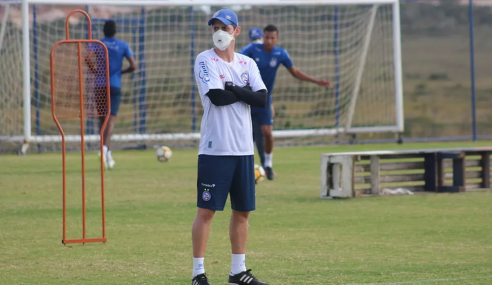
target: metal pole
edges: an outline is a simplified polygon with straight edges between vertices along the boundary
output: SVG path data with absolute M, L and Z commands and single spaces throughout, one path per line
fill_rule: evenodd
M 192 117 L 192 132 L 196 132 L 196 92 L 194 75 L 194 71 L 195 51 L 194 53 L 195 45 L 195 41 L 194 18 L 194 9 L 192 5 L 190 8 L 190 15 L 191 31 L 190 54 L 191 79 L 191 95 Z
M 37 15 L 37 6 L 33 4 L 33 42 L 34 64 L 35 64 L 34 69 L 34 94 L 36 102 L 36 135 L 39 136 L 41 135 L 40 122 L 40 101 L 39 78 L 39 70 L 38 47 L 38 38 Z M 37 143 L 38 153 L 41 153 L 41 144 Z
M 22 19 L 23 33 L 22 37 L 23 51 L 23 105 L 24 127 L 24 140 L 27 144 L 31 137 L 31 96 L 30 73 L 30 40 L 29 35 L 30 31 L 29 20 L 29 4 L 27 0 L 24 0 L 22 4 Z
M 335 106 L 336 116 L 335 129 L 338 130 L 340 125 L 340 97 L 339 99 L 340 93 L 340 74 L 339 41 L 339 27 L 338 16 L 339 10 L 338 6 L 335 6 L 334 11 L 334 42 L 335 64 Z
M 139 125 L 139 133 L 143 134 L 146 133 L 147 126 L 146 125 L 146 73 L 145 50 L 145 38 L 146 26 L 145 28 L 146 20 L 145 7 L 142 7 L 141 12 L 141 17 L 139 29 L 139 70 L 141 83 L 139 103 L 140 116 Z
M 470 64 L 471 86 L 472 108 L 472 133 L 473 131 L 472 138 L 475 143 L 477 140 L 477 134 L 476 111 L 476 101 L 475 78 L 475 70 L 474 47 L 474 19 L 473 4 L 473 0 L 469 0 L 469 19 L 470 41 Z

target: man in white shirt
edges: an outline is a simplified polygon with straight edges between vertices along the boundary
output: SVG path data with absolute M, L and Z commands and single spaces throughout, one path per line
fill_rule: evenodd
M 246 243 L 248 234 L 248 220 L 250 212 L 255 210 L 254 152 L 250 106 L 266 107 L 267 91 L 254 60 L 234 52 L 235 39 L 241 31 L 236 14 L 229 9 L 223 9 L 214 14 L 207 24 L 213 28 L 213 40 L 215 47 L 200 54 L 196 58 L 194 70 L 200 96 L 204 110 L 201 126 L 201 136 L 198 163 L 197 196 L 197 213 L 192 227 L 193 263 L 192 285 L 210 285 L 205 274 L 204 259 L 212 219 L 216 211 L 223 211 L 228 195 L 230 194 L 232 213 L 229 232 L 232 252 L 231 270 L 229 276 L 229 284 L 269 285 L 261 282 L 246 269 L 245 262 Z

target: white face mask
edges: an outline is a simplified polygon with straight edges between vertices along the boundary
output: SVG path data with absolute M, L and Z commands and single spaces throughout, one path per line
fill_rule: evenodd
M 213 35 L 213 40 L 214 44 L 218 49 L 223 51 L 227 49 L 230 45 L 233 40 L 234 40 L 234 36 L 225 31 L 221 30 L 217 30 Z

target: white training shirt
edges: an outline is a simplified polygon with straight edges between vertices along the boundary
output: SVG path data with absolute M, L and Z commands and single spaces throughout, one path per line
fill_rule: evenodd
M 225 81 L 231 81 L 237 86 L 242 87 L 249 83 L 253 91 L 266 89 L 255 61 L 239 53 L 235 53 L 233 61 L 229 63 L 222 60 L 212 48 L 199 54 L 196 59 L 195 64 L 194 71 L 197 84 L 204 111 L 201 123 L 201 137 L 200 141 L 199 154 L 235 156 L 253 155 L 254 151 L 251 116 L 250 106 L 242 101 L 224 106 L 215 106 L 206 95 L 210 89 L 224 89 Z

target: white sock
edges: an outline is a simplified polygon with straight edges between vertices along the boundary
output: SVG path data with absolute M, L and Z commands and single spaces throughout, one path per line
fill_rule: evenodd
M 265 167 L 273 167 L 273 152 L 269 154 L 265 153 Z
M 103 153 L 107 153 L 109 149 L 108 148 L 106 145 L 103 145 Z
M 231 269 L 230 273 L 231 275 L 235 275 L 244 271 L 246 271 L 245 258 L 245 254 L 232 254 L 231 257 Z
M 193 269 L 192 278 L 193 278 L 198 275 L 201 274 L 205 273 L 204 262 L 204 257 L 200 258 L 193 258 Z
M 112 160 L 112 154 L 110 150 L 108 150 L 107 153 L 108 158 L 111 158 Z

